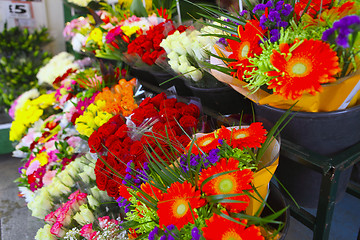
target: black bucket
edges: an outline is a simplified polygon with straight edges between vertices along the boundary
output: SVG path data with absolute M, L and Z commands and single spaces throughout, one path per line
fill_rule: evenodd
M 189 85 L 189 89 L 190 88 L 194 97 L 198 97 L 201 101 L 202 105 L 216 112 L 224 115 L 227 114 L 232 114 L 236 113 L 247 112 L 245 113 L 251 112 L 251 101 L 230 87 L 225 85 L 221 87 L 215 88 L 201 88 Z
M 270 183 L 269 187 L 270 191 L 269 195 L 267 199 L 267 203 L 271 208 L 274 212 L 272 212 L 268 206 L 265 206 L 265 207 L 261 214 L 261 217 L 265 217 L 268 216 L 285 208 L 288 206 L 282 194 L 278 188 L 272 183 Z M 290 226 L 290 208 L 288 208 L 283 214 L 279 216 L 276 220 L 284 223 L 284 228 L 280 231 L 280 235 L 279 240 L 284 240 L 287 234 L 288 230 Z M 278 225 L 269 225 L 274 229 L 278 228 Z
M 324 156 L 331 156 L 344 150 L 360 141 L 360 105 L 348 109 L 329 112 L 321 112 L 317 113 L 305 112 L 290 113 L 296 115 L 281 132 L 281 137 L 294 143 Z M 318 203 L 322 174 L 305 166 L 290 160 L 280 155 L 280 160 L 276 175 L 281 182 L 301 206 L 311 208 L 316 208 Z M 268 121 L 274 123 L 287 111 L 265 105 L 258 105 L 254 104 L 255 113 L 258 121 Z M 336 201 L 341 200 L 344 195 L 351 173 L 351 167 L 340 174 L 340 176 Z

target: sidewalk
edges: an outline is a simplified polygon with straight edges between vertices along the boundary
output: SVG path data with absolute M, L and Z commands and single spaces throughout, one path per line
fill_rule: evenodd
M 17 184 L 12 181 L 19 177 L 18 169 L 22 164 L 18 158 L 12 158 L 10 154 L 0 155 L 0 240 L 21 240 L 34 239 L 35 236 L 38 229 L 44 225 L 41 220 L 32 217 L 30 212 L 27 207 L 25 201 L 17 196 L 18 192 Z

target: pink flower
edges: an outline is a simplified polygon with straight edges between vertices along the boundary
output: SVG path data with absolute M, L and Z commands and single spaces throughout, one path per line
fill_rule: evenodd
M 82 227 L 80 231 L 80 235 L 83 237 L 84 237 L 88 240 L 89 240 L 93 239 L 97 232 L 92 229 L 92 223 L 88 224 L 87 224 Z
M 116 225 L 118 224 L 118 221 L 114 219 L 112 219 L 110 220 L 109 216 L 106 216 L 98 218 L 99 224 L 99 226 L 103 229 L 107 228 L 110 222 L 111 223 L 112 223 Z
M 62 224 L 62 226 L 69 226 L 71 222 L 72 218 L 71 220 L 71 215 L 72 211 L 69 209 L 65 210 L 64 208 L 63 211 L 61 211 L 57 218 L 56 222 L 58 222 Z
M 64 237 L 66 233 L 63 228 L 63 225 L 61 223 L 57 222 L 55 222 L 55 224 L 51 227 L 50 232 L 51 234 L 55 235 L 60 238 Z
M 47 171 L 43 177 L 42 182 L 43 180 L 43 183 L 45 186 L 50 184 L 52 181 L 52 180 L 55 176 L 57 172 L 56 170 L 51 170 L 53 171 Z
M 48 215 L 46 215 L 44 220 L 51 225 L 55 223 L 56 221 L 56 219 L 55 212 L 53 212 L 49 213 Z
M 41 165 L 39 161 L 37 160 L 36 160 L 32 162 L 27 169 L 26 174 L 28 176 L 34 173 Z
M 81 140 L 81 138 L 79 137 L 74 136 L 70 137 L 67 141 L 67 142 L 70 146 L 74 148 L 78 145 Z

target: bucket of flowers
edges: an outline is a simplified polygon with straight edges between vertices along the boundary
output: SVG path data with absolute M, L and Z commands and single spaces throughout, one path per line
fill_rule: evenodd
M 125 206 L 126 217 L 121 225 L 123 230 L 128 230 L 130 239 L 233 239 L 278 239 L 281 235 L 280 230 L 285 226 L 276 219 L 285 212 L 286 208 L 265 217 L 260 216 L 266 201 L 269 182 L 277 166 L 280 142 L 276 130 L 281 123 L 277 123 L 268 133 L 260 122 L 254 122 L 250 126 L 238 127 L 223 127 L 209 134 L 196 135 L 183 151 L 182 155 L 166 154 L 154 154 L 154 146 L 144 144 L 144 149 L 150 159 L 147 166 L 138 171 L 133 164 L 127 164 L 128 175 L 119 189 L 122 206 Z M 159 142 L 168 140 L 159 137 L 154 133 L 148 133 L 150 137 L 155 137 Z M 174 141 L 174 147 L 168 153 L 179 151 Z M 276 223 L 276 228 L 269 228 L 269 223 Z M 156 145 L 161 148 L 161 144 Z
M 224 33 L 217 36 L 225 38 L 215 46 L 213 57 L 210 64 L 213 68 L 212 72 L 217 79 L 230 85 L 239 92 L 255 102 L 255 113 L 271 121 L 275 121 L 280 116 L 292 105 L 296 103 L 294 110 L 300 111 L 283 131 L 282 137 L 317 153 L 328 156 L 342 151 L 360 141 L 360 125 L 357 120 L 360 116 L 359 98 L 360 94 L 359 53 L 359 33 L 360 28 L 359 5 L 356 1 L 309 1 L 305 0 L 296 2 L 278 1 L 269 1 L 259 4 L 252 4 L 246 1 L 246 9 L 237 15 L 223 12 L 217 9 L 206 7 L 209 14 L 208 18 L 219 23 L 218 27 Z M 298 201 L 306 207 L 316 207 L 319 194 L 321 174 L 303 167 L 304 171 L 300 174 L 299 165 L 279 169 L 288 177 L 280 178 L 284 184 L 290 183 L 287 188 Z M 349 173 L 344 174 L 343 181 L 346 185 Z M 339 127 L 336 134 L 332 134 L 333 126 Z M 297 175 L 289 173 L 289 169 L 296 169 Z M 220 20 L 219 16 L 223 17 L 226 21 Z M 290 185 L 297 186 L 294 190 Z

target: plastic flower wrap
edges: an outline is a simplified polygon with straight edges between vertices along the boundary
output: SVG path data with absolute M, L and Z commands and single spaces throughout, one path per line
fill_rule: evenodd
M 349 1 L 343 2 L 335 1 L 332 5 L 329 1 L 307 5 L 308 1 L 301 1 L 293 5 L 280 1 L 269 1 L 265 3 L 249 7 L 238 17 L 212 10 L 231 20 L 223 24 L 227 26 L 226 31 L 232 34 L 231 36 L 224 35 L 228 45 L 225 47 L 220 45 L 215 46 L 216 52 L 212 61 L 214 68 L 213 73 L 219 80 L 230 84 L 238 91 L 259 104 L 267 104 L 277 107 L 287 109 L 297 101 L 296 110 L 307 111 L 332 111 L 354 105 L 357 100 L 359 74 L 358 76 L 359 40 L 359 20 L 357 3 Z M 221 73 L 227 73 L 233 77 L 227 76 Z
M 62 52 L 52 58 L 46 65 L 41 68 L 36 76 L 38 78 L 39 84 L 39 85 L 46 84 L 44 85 L 49 85 L 51 86 L 57 77 L 62 75 L 65 74 L 68 69 L 78 69 L 79 67 L 75 62 L 74 64 L 75 57 L 69 53 L 65 52 Z

